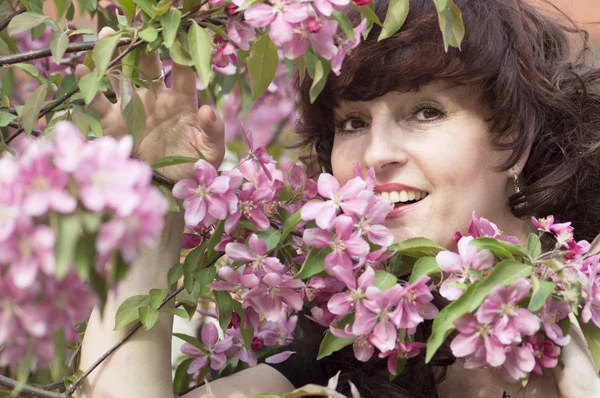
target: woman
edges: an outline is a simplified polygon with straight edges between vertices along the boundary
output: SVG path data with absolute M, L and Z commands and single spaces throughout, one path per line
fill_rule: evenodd
M 358 161 L 362 169 L 375 168 L 379 191 L 397 192 L 400 199 L 386 225 L 392 230 L 397 241 L 422 235 L 451 248 L 453 232 L 467 228 L 473 211 L 496 222 L 508 234 L 524 239 L 533 229 L 524 219 L 553 213 L 559 220 L 572 221 L 579 239 L 592 239 L 600 222 L 600 70 L 585 65 L 586 50 L 575 52 L 569 35 L 580 32 L 570 24 L 563 25 L 545 16 L 525 0 L 456 0 L 468 29 L 461 50 L 444 51 L 434 4 L 431 0 L 410 0 L 411 11 L 401 31 L 391 38 L 377 43 L 379 29 L 375 26 L 366 41 L 347 57 L 339 77 L 331 76 L 321 96 L 310 106 L 307 80 L 301 85 L 301 133 L 312 165 L 325 168 L 343 182 L 353 176 L 353 162 Z M 282 394 L 305 382 L 321 382 L 339 370 L 358 385 L 364 397 L 501 397 L 505 390 L 513 396 L 540 397 L 600 397 L 600 383 L 587 347 L 574 325 L 572 342 L 564 349 L 564 368 L 530 380 L 527 388 L 501 383 L 489 369 L 463 371 L 461 363 L 442 357 L 431 367 L 417 357 L 393 383 L 387 381 L 384 364 L 348 362 L 349 354 L 342 352 L 318 363 L 314 359 L 310 328 L 304 328 L 298 357 L 276 369 L 262 364 L 190 392 L 186 397 L 240 397 L 263 392 Z M 146 131 L 136 146 L 136 156 L 151 162 L 168 155 L 195 156 L 189 142 L 195 143 L 213 165 L 218 166 L 223 158 L 223 124 L 207 105 L 198 110 L 192 69 L 174 65 L 172 88 L 159 87 L 157 100 L 149 91 L 139 90 L 148 116 Z M 102 364 L 85 382 L 79 397 L 171 397 L 170 340 L 173 316 L 163 313 L 156 327 L 147 332 L 140 332 Z M 150 288 L 167 288 L 165 273 L 178 260 L 183 220 L 182 214 L 171 214 L 156 247 L 141 254 L 115 297 L 109 299 L 103 319 L 94 311 L 82 347 L 81 369 L 86 368 L 126 333 L 112 331 L 112 320 L 120 302 L 133 295 L 146 293 Z M 127 131 L 118 107 L 99 94 L 91 105 L 109 135 L 121 136 Z M 157 54 L 147 55 L 140 68 L 149 76 L 160 76 L 161 67 Z M 190 165 L 165 168 L 166 176 L 176 180 L 192 175 Z M 375 2 L 379 19 L 384 19 L 387 2 Z M 78 67 L 78 78 L 88 72 L 85 67 Z M 358 15 L 350 15 L 357 25 Z

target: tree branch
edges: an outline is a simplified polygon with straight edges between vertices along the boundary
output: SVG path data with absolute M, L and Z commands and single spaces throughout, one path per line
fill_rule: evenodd
M 14 12 L 0 23 L 0 31 L 4 30 L 9 24 L 12 19 L 16 16 L 20 14 L 25 12 L 27 10 L 24 8 L 20 10 L 18 10 Z
M 30 61 L 36 59 L 52 56 L 50 48 L 45 48 L 43 49 L 33 50 L 18 54 L 13 54 L 0 57 L 0 66 L 12 65 L 17 63 Z M 98 41 L 92 41 L 90 42 L 86 42 L 69 44 L 65 52 L 66 53 L 72 53 L 84 51 L 88 51 L 94 48 L 94 47 Z M 127 45 L 131 43 L 131 38 L 123 38 L 116 44 L 119 46 Z
M 33 397 L 42 398 L 68 398 L 68 396 L 64 394 L 52 392 L 28 385 L 25 385 L 21 391 L 26 394 Z M 17 386 L 18 382 L 10 378 L 0 375 L 0 385 L 8 388 L 13 389 Z

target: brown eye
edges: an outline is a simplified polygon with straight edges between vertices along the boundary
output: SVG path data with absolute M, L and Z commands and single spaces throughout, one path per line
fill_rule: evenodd
M 347 120 L 343 123 L 342 128 L 342 130 L 348 131 L 357 130 L 367 127 L 365 122 L 361 120 L 356 118 L 352 118 L 352 119 Z
M 427 107 L 417 111 L 415 114 L 416 121 L 427 122 L 435 121 L 443 116 L 443 112 L 435 108 L 431 107 Z

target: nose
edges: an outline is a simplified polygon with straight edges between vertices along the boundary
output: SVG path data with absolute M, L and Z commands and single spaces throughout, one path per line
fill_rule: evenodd
M 374 118 L 371 125 L 371 130 L 369 136 L 369 141 L 364 153 L 364 162 L 367 169 L 372 168 L 377 172 L 381 172 L 403 166 L 408 160 L 408 155 L 402 143 L 402 134 L 400 127 L 392 120 L 378 120 Z

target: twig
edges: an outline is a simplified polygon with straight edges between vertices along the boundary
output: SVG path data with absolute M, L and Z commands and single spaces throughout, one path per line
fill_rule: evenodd
M 18 54 L 13 54 L 0 57 L 0 66 L 12 65 L 13 64 L 30 61 L 36 59 L 52 56 L 50 48 L 45 48 L 43 49 L 33 50 Z M 94 48 L 98 41 L 89 41 L 91 42 L 74 43 L 69 45 L 64 53 L 72 53 L 84 51 L 88 51 Z M 132 42 L 130 38 L 121 38 L 117 45 L 118 46 L 128 45 Z
M 165 186 L 171 189 L 174 187 L 175 183 L 176 182 L 160 174 L 155 171 L 153 171 L 153 176 L 152 178 L 155 182 Z
M 4 30 L 9 24 L 12 19 L 16 16 L 20 14 L 25 12 L 26 10 L 24 7 L 23 9 L 15 11 L 0 23 L 0 31 Z
M 48 384 L 41 386 L 38 387 L 45 390 L 53 390 L 59 388 L 64 388 L 64 381 L 61 381 L 49 384 Z
M 278 223 L 278 222 L 271 220 L 270 219 L 270 224 L 273 228 L 280 229 L 284 226 L 283 225 Z M 292 230 L 291 232 L 290 230 L 290 235 L 292 235 L 298 237 L 303 237 L 303 235 L 302 233 L 298 231 Z
M 35 137 L 41 136 L 45 133 L 41 130 L 37 129 L 32 129 L 32 135 L 37 136 Z M 11 127 L 19 129 L 20 128 L 18 123 L 16 122 L 10 122 L 9 125 Z
M 24 393 L 34 397 L 41 398 L 68 398 L 68 396 L 61 393 L 57 393 L 41 389 L 42 388 L 35 387 L 28 385 L 24 385 L 21 391 Z M 13 389 L 18 385 L 17 381 L 2 375 L 0 375 L 0 385 L 8 388 Z

